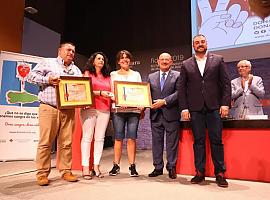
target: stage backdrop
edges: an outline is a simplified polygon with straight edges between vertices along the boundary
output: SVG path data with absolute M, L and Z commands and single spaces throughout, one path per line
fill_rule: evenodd
M 9 52 L 1 51 L 0 54 L 0 112 L 0 161 L 13 160 L 30 160 L 35 159 L 39 133 L 38 122 L 38 105 L 39 105 L 37 96 L 38 92 L 38 87 L 26 82 L 26 78 L 31 70 L 42 58 L 29 55 L 20 54 Z

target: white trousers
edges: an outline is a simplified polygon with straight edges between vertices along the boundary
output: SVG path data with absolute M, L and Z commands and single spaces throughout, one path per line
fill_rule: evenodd
M 82 166 L 89 166 L 91 143 L 94 135 L 94 165 L 99 165 L 103 150 L 105 133 L 106 131 L 110 116 L 110 112 L 108 111 L 102 111 L 94 109 L 89 109 L 83 110 L 82 108 L 81 113 L 82 131 L 83 131 L 82 135 L 81 146 Z

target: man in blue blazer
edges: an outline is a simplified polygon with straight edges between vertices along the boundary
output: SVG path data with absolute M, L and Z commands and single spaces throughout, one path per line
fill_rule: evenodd
M 177 88 L 180 74 L 178 71 L 171 70 L 171 66 L 173 62 L 170 54 L 166 53 L 162 53 L 158 59 L 158 63 L 160 70 L 149 75 L 148 80 L 150 84 L 151 95 L 153 100 L 153 104 L 151 108 L 150 113 L 152 136 L 152 147 L 153 159 L 154 171 L 147 176 L 151 177 L 155 177 L 163 174 L 164 160 L 163 162 L 164 139 L 164 135 L 166 135 L 166 145 L 167 161 L 166 168 L 169 172 L 169 176 L 172 180 L 176 178 L 176 162 L 178 155 L 179 130 L 180 128 L 180 111 L 178 103 L 178 92 Z
M 193 38 L 193 47 L 196 54 L 183 62 L 183 66 L 181 68 L 181 74 L 179 82 L 179 104 L 182 111 L 182 120 L 191 120 L 192 130 L 194 138 L 194 146 L 193 144 L 195 163 L 196 173 L 195 177 L 191 179 L 191 183 L 201 183 L 205 178 L 205 174 L 206 152 L 205 148 L 206 132 L 207 127 L 211 149 L 211 154 L 215 169 L 216 181 L 219 187 L 228 187 L 228 184 L 224 176 L 225 169 L 224 156 L 224 150 L 222 142 L 222 122 L 221 118 L 228 116 L 229 108 L 231 100 L 231 85 L 228 70 L 223 60 L 222 56 L 214 54 L 207 53 L 207 42 L 204 35 L 198 35 Z

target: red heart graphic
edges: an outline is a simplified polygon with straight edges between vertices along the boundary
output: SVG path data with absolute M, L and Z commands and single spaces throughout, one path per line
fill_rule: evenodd
M 28 75 L 30 71 L 30 67 L 26 65 L 19 65 L 17 68 L 19 75 L 23 78 L 24 78 Z

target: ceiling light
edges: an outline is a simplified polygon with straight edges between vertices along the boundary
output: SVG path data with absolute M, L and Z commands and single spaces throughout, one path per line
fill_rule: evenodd
M 32 7 L 25 7 L 25 9 L 24 10 L 29 13 L 31 14 L 35 14 L 38 13 L 38 10 Z

